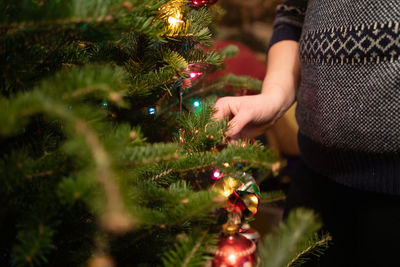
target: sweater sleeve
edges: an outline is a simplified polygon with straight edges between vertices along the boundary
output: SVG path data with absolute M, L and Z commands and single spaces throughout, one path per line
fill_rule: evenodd
M 274 21 L 274 29 L 273 34 L 270 40 L 268 50 L 274 44 L 280 41 L 285 40 L 291 40 L 298 41 L 300 38 L 302 27 L 304 20 L 305 13 L 307 6 L 307 0 L 285 0 L 284 3 L 277 6 L 277 14 Z

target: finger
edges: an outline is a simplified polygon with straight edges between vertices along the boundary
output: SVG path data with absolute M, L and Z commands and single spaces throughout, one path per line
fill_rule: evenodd
M 230 117 L 232 113 L 231 109 L 230 102 L 232 102 L 232 98 L 230 97 L 226 97 L 218 99 L 214 107 L 216 110 L 216 111 L 213 115 L 212 119 L 217 120 L 221 120 L 227 117 Z
M 233 137 L 238 135 L 247 124 L 251 121 L 251 117 L 249 113 L 250 112 L 240 112 L 228 123 L 230 124 L 230 128 L 226 133 L 227 136 L 229 137 Z

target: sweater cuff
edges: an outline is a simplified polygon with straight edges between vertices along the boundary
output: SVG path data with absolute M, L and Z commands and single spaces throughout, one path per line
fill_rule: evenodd
M 268 52 L 271 47 L 271 46 L 280 41 L 287 40 L 299 41 L 302 29 L 299 27 L 294 26 L 289 24 L 280 24 L 274 27 L 274 31 L 269 43 L 267 51 Z

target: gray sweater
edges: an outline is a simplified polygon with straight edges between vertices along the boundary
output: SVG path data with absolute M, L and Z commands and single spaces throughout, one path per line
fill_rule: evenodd
M 274 32 L 270 45 L 283 40 L 297 40 L 300 46 L 301 82 L 298 91 L 296 116 L 299 126 L 299 144 L 302 157 L 307 165 L 316 171 L 333 179 L 339 183 L 363 190 L 398 195 L 400 194 L 400 0 L 291 0 L 277 7 L 278 12 L 274 25 Z

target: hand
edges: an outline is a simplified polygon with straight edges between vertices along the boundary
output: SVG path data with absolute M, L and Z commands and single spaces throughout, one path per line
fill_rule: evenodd
M 220 120 L 224 118 L 229 118 L 230 129 L 224 134 L 234 140 L 241 138 L 252 138 L 260 135 L 263 133 L 279 119 L 294 101 L 294 95 L 284 95 L 279 89 L 274 92 L 256 95 L 236 97 L 226 97 L 218 99 L 215 106 L 216 112 L 213 119 Z

